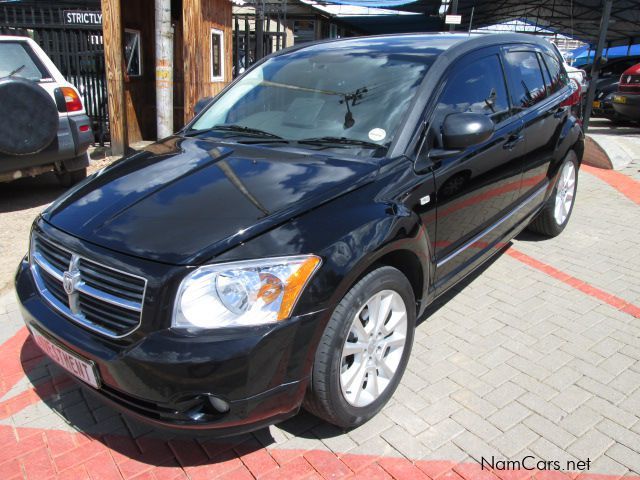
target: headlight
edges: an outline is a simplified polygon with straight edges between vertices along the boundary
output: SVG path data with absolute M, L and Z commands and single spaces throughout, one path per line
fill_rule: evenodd
M 197 269 L 186 277 L 181 283 L 176 298 L 172 323 L 172 327 L 209 329 L 223 327 L 264 324 L 288 319 L 302 291 L 321 263 L 321 259 L 313 255 L 272 258 L 204 266 Z

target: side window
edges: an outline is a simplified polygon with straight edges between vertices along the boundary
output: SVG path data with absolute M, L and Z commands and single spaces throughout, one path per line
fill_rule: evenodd
M 510 76 L 512 80 L 512 90 L 511 94 L 514 107 L 522 109 L 528 108 L 543 100 L 547 95 L 545 84 L 536 52 L 528 51 L 517 51 L 506 53 L 505 57 Z
M 449 113 L 469 112 L 480 113 L 490 116 L 495 123 L 499 123 L 509 116 L 509 105 L 504 76 L 499 58 L 496 54 L 474 60 L 455 69 L 447 80 L 445 89 L 436 107 L 435 119 L 434 124 L 439 125 Z
M 557 59 L 547 54 L 538 54 L 542 64 L 547 66 L 543 70 L 545 73 L 545 80 L 548 90 L 552 94 L 562 89 L 568 82 L 567 76 Z

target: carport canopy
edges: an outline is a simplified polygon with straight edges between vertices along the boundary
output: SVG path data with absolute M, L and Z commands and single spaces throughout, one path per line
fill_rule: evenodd
M 595 47 L 597 43 L 606 0 L 440 0 L 424 0 L 408 1 L 401 2 L 389 2 L 395 10 L 427 14 L 437 11 L 462 15 L 462 24 L 455 28 L 461 30 L 468 30 L 473 10 L 472 28 L 478 28 L 518 19 L 541 28 L 553 31 L 582 41 Z M 604 48 L 627 44 L 640 43 L 640 0 L 613 0 L 605 41 Z M 320 3 L 361 4 L 356 0 L 330 1 Z M 381 6 L 387 3 L 383 0 L 377 4 Z
M 590 87 L 587 96 L 586 108 L 584 114 L 584 129 L 587 131 L 603 49 L 621 45 L 631 45 L 640 41 L 640 0 L 434 0 L 406 0 L 393 2 L 396 10 L 433 15 L 435 5 L 439 5 L 437 12 L 441 15 L 445 13 L 462 15 L 462 23 L 456 26 L 456 30 L 468 30 L 497 24 L 513 20 L 521 20 L 537 27 L 583 41 L 595 49 L 595 58 L 592 66 Z M 363 0 L 341 1 L 336 0 L 317 3 L 360 4 Z M 380 7 L 386 2 L 380 1 Z

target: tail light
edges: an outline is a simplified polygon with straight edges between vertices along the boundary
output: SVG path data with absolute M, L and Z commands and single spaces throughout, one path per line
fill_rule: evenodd
M 573 93 L 566 99 L 561 103 L 561 107 L 565 107 L 565 106 L 569 107 L 580 104 L 581 90 L 581 85 L 573 78 L 569 80 L 573 87 Z
M 79 95 L 73 88 L 69 87 L 61 87 L 60 89 L 64 97 L 67 112 L 74 112 L 81 111 L 83 108 L 82 102 Z

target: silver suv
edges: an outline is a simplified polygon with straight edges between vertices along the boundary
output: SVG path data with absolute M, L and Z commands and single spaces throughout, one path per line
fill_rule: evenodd
M 0 117 L 0 183 L 28 176 L 34 176 L 51 171 L 55 172 L 63 186 L 69 186 L 86 177 L 86 168 L 89 162 L 87 150 L 94 139 L 90 121 L 77 89 L 68 82 L 36 42 L 26 37 L 0 36 L 0 104 L 2 113 Z

